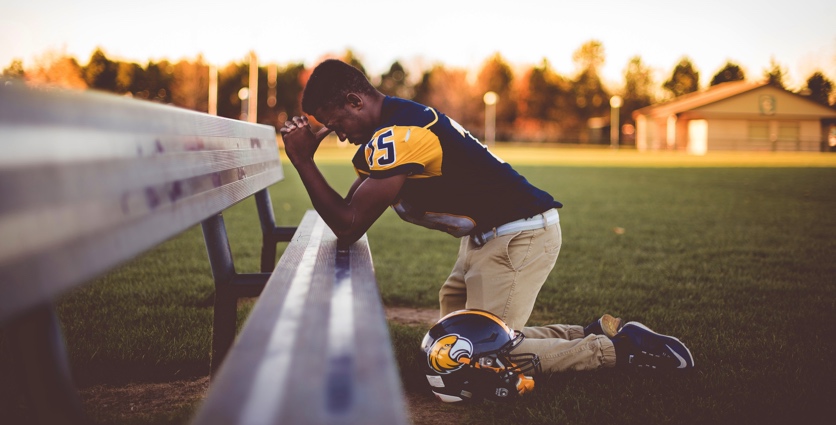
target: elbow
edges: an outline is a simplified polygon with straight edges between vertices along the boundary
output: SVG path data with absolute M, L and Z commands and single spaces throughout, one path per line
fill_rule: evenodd
M 365 232 L 349 229 L 342 231 L 336 231 L 334 232 L 337 237 L 338 249 L 347 249 L 351 245 L 362 237 Z
M 359 239 L 360 238 L 342 238 L 338 237 L 337 242 L 337 250 L 340 251 L 347 251 L 349 250 L 351 245 Z
M 349 210 L 342 214 L 334 214 L 326 215 L 320 214 L 331 229 L 333 233 L 337 236 L 339 246 L 346 248 L 361 238 L 366 232 L 373 222 L 373 220 L 366 220 Z
M 339 249 L 347 249 L 352 244 L 361 238 L 365 231 L 364 229 L 361 229 L 352 222 L 342 222 L 338 223 L 328 223 L 333 233 L 336 235 Z
M 346 248 L 358 240 L 364 235 L 368 228 L 368 226 L 364 226 L 356 220 L 356 216 L 352 214 L 350 219 L 341 220 L 336 226 L 332 226 L 332 230 L 337 237 L 339 246 Z

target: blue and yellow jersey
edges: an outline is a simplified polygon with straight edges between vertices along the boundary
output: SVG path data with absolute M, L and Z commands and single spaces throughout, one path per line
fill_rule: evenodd
M 384 178 L 399 174 L 407 174 L 407 179 L 393 208 L 404 220 L 427 227 L 444 231 L 458 237 L 485 231 L 511 221 L 532 216 L 562 205 L 547 193 L 533 186 L 510 166 L 493 155 L 474 137 L 454 120 L 432 108 L 399 98 L 386 97 L 383 104 L 382 123 L 368 143 L 360 146 L 352 161 L 357 173 L 372 178 Z

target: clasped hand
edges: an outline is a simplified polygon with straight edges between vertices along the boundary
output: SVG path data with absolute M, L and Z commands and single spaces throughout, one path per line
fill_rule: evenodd
M 312 131 L 307 117 L 303 116 L 295 116 L 290 120 L 286 121 L 280 130 L 285 146 L 285 151 L 292 163 L 296 164 L 300 161 L 312 159 L 321 142 L 332 130 L 326 127 L 324 127 L 316 133 Z

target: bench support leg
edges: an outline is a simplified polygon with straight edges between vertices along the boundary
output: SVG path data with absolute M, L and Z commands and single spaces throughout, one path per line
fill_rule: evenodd
M 203 233 L 215 285 L 212 349 L 210 370 L 213 377 L 214 376 L 232 344 L 236 335 L 237 325 L 237 302 L 240 297 L 259 297 L 271 273 L 248 273 L 238 274 L 235 269 L 233 258 L 222 214 L 219 213 L 203 221 L 202 226 Z M 275 242 L 273 253 L 275 254 Z
M 9 323 L 7 331 L 11 347 L 16 358 L 17 374 L 22 379 L 20 383 L 28 395 L 32 410 L 39 424 L 85 424 L 86 420 L 79 397 L 72 379 L 64 341 L 56 315 L 51 305 L 47 304 L 30 310 L 22 316 Z
M 236 273 L 223 218 L 220 213 L 203 221 L 202 228 L 212 271 L 215 284 L 215 293 L 211 363 L 210 369 L 213 377 L 222 362 L 235 336 L 237 321 L 237 297 L 234 293 L 232 286 Z
M 262 231 L 263 240 L 261 259 L 261 273 L 238 274 L 235 270 L 233 259 L 222 214 L 212 216 L 202 222 L 202 228 L 215 284 L 215 292 L 211 364 L 210 369 L 213 377 L 216 373 L 234 340 L 237 327 L 237 300 L 242 297 L 255 297 L 259 295 L 275 266 L 277 250 L 277 243 L 290 241 L 297 227 L 276 227 L 270 194 L 266 188 L 254 194 Z
M 276 242 L 273 236 L 275 225 L 275 218 L 271 200 L 268 189 L 263 189 L 254 195 L 258 212 L 262 233 L 261 272 L 271 272 L 275 263 L 277 248 L 276 250 Z
M 237 319 L 237 297 L 222 288 L 216 286 L 216 292 L 214 306 L 213 329 L 212 352 L 210 364 L 210 374 L 214 377 L 219 367 L 226 355 L 236 335 Z
M 277 227 L 275 224 L 275 218 L 270 195 L 268 189 L 264 189 L 254 194 L 261 225 L 262 235 L 261 272 L 270 273 L 276 265 L 277 242 L 289 242 L 296 230 L 296 227 Z

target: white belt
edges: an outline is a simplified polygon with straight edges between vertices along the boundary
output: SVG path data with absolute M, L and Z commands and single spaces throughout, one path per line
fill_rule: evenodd
M 482 246 L 492 239 L 509 234 L 517 233 L 522 231 L 533 230 L 547 227 L 559 222 L 559 215 L 557 209 L 552 209 L 531 217 L 518 220 L 507 223 L 494 228 L 484 233 L 469 236 L 477 246 Z

